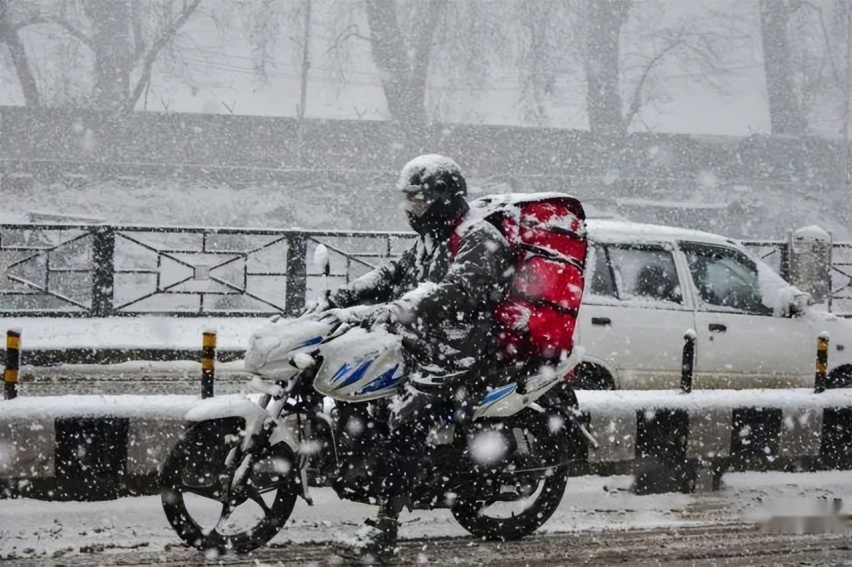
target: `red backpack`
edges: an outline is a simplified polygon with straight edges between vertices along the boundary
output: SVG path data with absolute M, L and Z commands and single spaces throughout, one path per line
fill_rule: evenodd
M 513 360 L 541 357 L 555 361 L 571 354 L 573 347 L 573 336 L 584 287 L 584 271 L 587 249 L 585 230 L 585 213 L 578 199 L 563 193 L 497 194 L 471 201 L 471 209 L 460 227 L 462 231 L 468 219 L 486 218 L 497 226 L 509 243 L 514 260 L 515 271 L 507 297 L 495 309 L 494 316 L 501 328 L 500 341 L 504 358 Z

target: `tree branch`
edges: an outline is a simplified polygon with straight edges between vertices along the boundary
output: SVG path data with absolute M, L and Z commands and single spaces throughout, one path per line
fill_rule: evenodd
M 145 47 L 142 26 L 142 18 L 139 0 L 132 0 L 131 5 L 131 19 L 134 38 L 134 51 L 132 57 L 132 61 L 135 62 L 143 55 Z
M 190 4 L 184 6 L 184 8 L 175 20 L 165 29 L 160 37 L 154 42 L 143 60 L 142 71 L 140 78 L 130 96 L 123 106 L 124 111 L 131 110 L 136 104 L 144 91 L 147 84 L 150 80 L 152 68 L 160 51 L 173 39 L 177 32 L 185 23 L 198 7 L 202 0 L 193 0 Z
M 50 23 L 49 21 L 38 15 L 34 15 L 28 19 L 17 23 L 5 22 L 5 30 L 7 31 L 16 32 L 25 27 L 32 25 L 44 23 Z
M 69 22 L 63 18 L 54 17 L 49 19 L 50 22 L 58 25 L 67 31 L 71 35 L 90 48 L 94 50 L 93 40 L 77 29 Z
M 423 76 L 425 81 L 425 73 L 429 66 L 430 58 L 430 53 L 432 46 L 432 40 L 437 23 L 446 7 L 446 0 L 432 0 L 427 4 L 423 4 L 421 8 L 422 11 L 420 15 L 424 20 L 424 25 L 420 27 L 416 41 L 414 53 L 414 60 L 412 66 L 412 73 L 416 76 Z
M 640 78 L 633 91 L 628 111 L 625 117 L 625 124 L 628 128 L 634 118 L 641 108 L 641 94 L 645 83 L 654 67 L 661 62 L 664 57 L 677 46 L 682 43 L 682 38 L 680 32 L 676 38 L 667 46 L 648 61 L 644 67 Z
M 18 34 L 18 30 L 20 26 L 11 26 L 0 20 L 0 41 L 5 42 L 9 50 L 13 64 L 15 68 L 21 90 L 24 97 L 25 105 L 35 107 L 41 106 L 41 102 L 40 95 L 36 81 L 31 69 L 24 45 Z

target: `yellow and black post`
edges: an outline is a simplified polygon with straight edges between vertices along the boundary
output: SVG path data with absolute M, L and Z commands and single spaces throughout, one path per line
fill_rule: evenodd
M 684 335 L 684 345 L 682 355 L 681 390 L 684 393 L 689 393 L 692 391 L 694 375 L 695 353 L 696 332 L 690 328 Z
M 17 398 L 17 388 L 19 379 L 20 357 L 20 340 L 21 332 L 17 329 L 11 329 L 7 331 L 5 360 L 4 381 L 4 396 L 6 400 Z
M 203 331 L 202 364 L 202 375 L 201 398 L 208 398 L 213 397 L 214 393 L 214 368 L 216 357 L 216 344 L 217 336 L 215 331 Z
M 827 381 L 828 351 L 829 345 L 829 333 L 823 332 L 818 335 L 815 375 L 815 383 L 814 387 L 815 393 L 825 392 Z

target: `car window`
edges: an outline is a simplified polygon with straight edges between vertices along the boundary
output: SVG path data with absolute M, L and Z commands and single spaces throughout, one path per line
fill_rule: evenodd
M 595 295 L 617 297 L 616 289 L 609 261 L 607 257 L 607 252 L 605 247 L 597 244 L 594 248 L 594 270 L 590 285 L 590 292 Z
M 624 300 L 636 300 L 654 302 L 662 301 L 682 304 L 683 300 L 672 252 L 661 247 L 647 246 L 598 245 L 595 249 L 595 272 L 591 284 L 593 294 L 614 296 Z
M 743 252 L 732 248 L 694 243 L 683 243 L 682 247 L 687 259 L 691 275 L 700 299 L 705 305 L 763 315 L 772 315 L 772 308 L 765 305 L 760 291 L 757 264 Z

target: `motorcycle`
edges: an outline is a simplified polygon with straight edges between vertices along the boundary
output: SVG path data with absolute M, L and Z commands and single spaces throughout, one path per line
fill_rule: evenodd
M 311 488 L 331 487 L 341 499 L 375 504 L 374 483 L 364 482 L 364 469 L 391 457 L 381 454 L 381 440 L 387 433 L 391 408 L 406 379 L 402 335 L 348 320 L 337 314 L 317 313 L 277 321 L 254 335 L 246 359 L 246 368 L 253 373 L 250 385 L 259 393 L 253 397 L 229 396 L 204 400 L 185 417 L 191 424 L 166 458 L 158 477 L 164 513 L 179 537 L 193 548 L 220 553 L 246 553 L 269 542 L 284 526 L 300 497 L 312 506 Z M 510 372 L 505 382 L 476 398 L 472 418 L 457 424 L 450 418 L 442 420 L 430 431 L 430 451 L 408 503 L 409 510 L 448 508 L 459 524 L 473 535 L 490 540 L 512 540 L 527 536 L 542 526 L 555 511 L 565 491 L 571 461 L 581 445 L 593 441 L 576 416 L 576 399 L 565 378 L 580 359 L 578 349 L 558 365 Z

